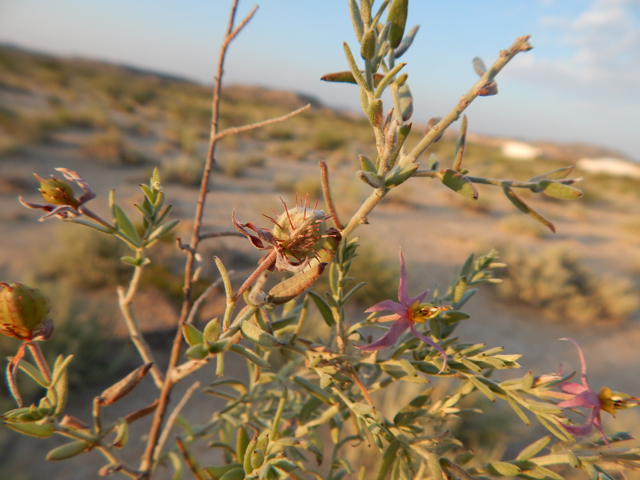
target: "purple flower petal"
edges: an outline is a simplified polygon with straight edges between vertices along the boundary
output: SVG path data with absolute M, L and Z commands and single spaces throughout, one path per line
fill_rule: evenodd
M 576 436 L 585 436 L 589 434 L 592 430 L 592 428 L 598 416 L 599 416 L 596 410 L 594 409 L 585 423 L 581 425 L 576 426 L 572 425 L 563 425 L 563 428 L 570 434 Z
M 404 317 L 408 317 L 407 312 L 407 307 L 391 300 L 384 300 L 368 308 L 365 312 L 366 313 L 381 311 L 391 311 L 399 315 Z
M 563 392 L 565 393 L 577 395 L 589 389 L 582 384 L 578 384 L 573 382 L 568 382 L 563 384 L 559 385 L 559 389 Z
M 411 299 L 408 293 L 408 282 L 406 268 L 401 249 L 399 254 L 401 267 L 400 279 L 399 283 L 398 298 L 401 304 L 408 308 L 412 305 Z
M 598 411 L 596 416 L 595 414 L 595 417 L 592 422 L 593 424 L 601 435 L 604 441 L 607 446 L 610 446 L 609 440 L 607 438 L 605 434 L 602 426 L 601 417 L 599 410 Z M 595 408 L 592 414 L 592 416 L 595 412 Z
M 441 373 L 445 369 L 447 362 L 447 354 L 439 345 L 429 338 L 421 334 L 417 331 L 413 322 L 411 322 L 410 328 L 413 335 L 417 337 L 426 343 L 434 348 L 442 355 L 443 359 L 443 365 L 440 371 Z
M 426 289 L 428 290 L 426 290 L 415 297 L 410 297 L 409 299 L 410 305 L 413 305 L 416 301 L 420 303 L 425 299 L 428 294 L 430 290 Z
M 378 340 L 370 344 L 355 347 L 363 351 L 375 351 L 394 345 L 402 333 L 413 324 L 408 318 L 400 317 L 391 325 L 387 333 Z
M 586 390 L 572 398 L 558 403 L 557 405 L 563 408 L 574 408 L 579 407 L 596 409 L 599 411 L 601 406 L 601 402 L 598 396 L 594 391 L 589 389 L 590 390 Z
M 589 388 L 589 387 L 586 375 L 587 371 L 586 364 L 583 353 L 580 346 L 579 345 L 576 341 L 572 339 L 567 337 L 568 338 L 563 338 L 560 340 L 564 340 L 569 341 L 575 345 L 577 347 L 581 363 L 582 368 L 581 377 L 583 385 Z

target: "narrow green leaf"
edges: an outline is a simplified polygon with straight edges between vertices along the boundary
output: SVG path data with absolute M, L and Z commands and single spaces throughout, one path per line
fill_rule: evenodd
M 144 259 L 143 258 L 139 258 L 139 259 L 129 256 L 124 256 L 119 259 L 124 263 L 133 266 L 138 266 L 142 263 Z
M 555 225 L 547 219 L 541 214 L 530 207 L 508 187 L 504 187 L 503 190 L 508 199 L 519 209 L 541 223 L 549 228 L 552 232 L 556 232 Z
M 216 317 L 208 322 L 203 331 L 202 335 L 203 341 L 212 343 L 218 341 L 220 334 L 220 320 Z
M 201 360 L 207 357 L 209 354 L 208 346 L 203 344 L 196 344 L 186 350 L 185 354 L 188 358 L 196 360 Z
M 313 291 L 308 291 L 309 295 L 317 307 L 324 320 L 330 328 L 336 325 L 335 319 L 330 307 L 322 297 Z
M 495 402 L 495 396 L 491 390 L 483 383 L 479 379 L 472 375 L 466 375 L 466 378 L 481 392 L 488 398 L 493 402 Z
M 4 425 L 11 429 L 23 434 L 40 438 L 47 438 L 53 434 L 53 426 L 49 423 L 44 424 L 30 423 L 14 423 L 5 421 Z
M 466 290 L 467 286 L 467 278 L 464 276 L 458 280 L 453 290 L 452 301 L 457 304 L 462 298 Z
M 583 196 L 583 192 L 579 189 L 553 180 L 544 179 L 539 182 L 539 184 L 544 194 L 551 197 L 561 199 L 576 199 Z
M 229 350 L 233 352 L 237 353 L 243 356 L 253 363 L 261 367 L 266 368 L 270 368 L 270 365 L 260 356 L 252 350 L 247 348 L 242 345 L 238 344 L 231 344 Z
M 386 187 L 391 188 L 399 185 L 403 183 L 413 176 L 415 172 L 419 167 L 419 163 L 413 163 L 401 168 L 396 168 L 387 178 L 385 182 Z
M 23 371 L 33 379 L 40 385 L 45 388 L 48 388 L 49 385 L 44 378 L 40 370 L 31 364 L 23 358 L 20 362 L 18 366 Z
M 521 472 L 520 468 L 515 465 L 509 463 L 503 462 L 493 462 L 488 464 L 488 468 L 490 473 L 494 475 L 511 477 L 515 476 Z
M 444 169 L 440 171 L 442 183 L 449 188 L 463 196 L 470 199 L 477 200 L 478 196 L 478 191 L 474 184 L 465 176 L 459 172 L 451 169 Z
M 116 223 L 119 230 L 131 243 L 138 247 L 141 245 L 141 240 L 135 228 L 129 219 L 121 208 L 116 204 L 114 206 L 116 218 Z
M 333 405 L 334 403 L 333 399 L 331 394 L 312 382 L 302 377 L 298 376 L 292 376 L 294 382 L 301 386 L 327 405 Z
M 174 470 L 174 474 L 170 480 L 181 480 L 183 476 L 183 467 L 180 458 L 175 451 L 168 452 L 168 456 Z
M 87 220 L 78 218 L 74 218 L 66 220 L 67 222 L 74 223 L 86 226 L 106 234 L 113 234 L 115 231 L 108 229 L 105 227 L 92 221 Z
M 406 81 L 398 90 L 399 103 L 400 107 L 400 111 L 403 121 L 408 121 L 413 113 L 413 101 L 411 92 L 409 87 Z
M 155 230 L 149 235 L 148 242 L 150 242 L 165 235 L 171 231 L 179 222 L 179 220 L 171 220 Z
M 408 0 L 394 0 L 388 10 L 387 18 L 387 22 L 391 22 L 391 26 L 389 34 L 389 40 L 392 48 L 395 48 L 399 46 L 403 38 L 408 14 Z
M 353 26 L 358 42 L 363 43 L 364 26 L 359 7 L 356 0 L 349 0 L 349 6 L 351 18 Z
M 382 80 L 378 85 L 374 94 L 374 98 L 380 98 L 384 90 L 397 74 L 407 63 L 401 63 L 394 66 L 390 71 L 386 73 Z
M 47 461 L 59 461 L 68 459 L 73 457 L 87 450 L 90 446 L 90 444 L 84 441 L 78 440 L 79 441 L 74 441 L 55 448 L 48 453 L 46 457 Z
M 526 461 L 532 458 L 536 455 L 543 449 L 547 446 L 551 438 L 550 436 L 546 436 L 533 443 L 526 447 L 517 455 L 516 460 L 521 461 Z
M 400 44 L 393 52 L 396 59 L 401 57 L 410 47 L 419 29 L 419 25 L 415 25 L 407 34 L 403 39 Z
M 551 171 L 539 176 L 533 177 L 528 181 L 535 182 L 544 179 L 559 180 L 565 178 L 573 172 L 575 166 L 568 166 Z
M 374 163 L 367 157 L 364 155 L 359 155 L 359 158 L 361 166 L 363 171 L 371 173 L 377 173 L 377 170 Z
M 329 82 L 349 83 L 353 84 L 357 84 L 357 82 L 351 71 L 342 71 L 326 74 L 320 78 L 321 80 Z M 384 75 L 377 73 L 373 74 L 374 80 L 374 86 L 375 88 L 384 77 Z
M 203 334 L 197 328 L 190 324 L 184 322 L 182 329 L 183 336 L 185 340 L 191 347 L 204 343 Z
M 119 418 L 116 423 L 116 437 L 112 445 L 116 448 L 123 448 L 127 443 L 129 436 L 128 423 L 123 418 Z
M 375 29 L 371 27 L 364 35 L 361 42 L 361 57 L 366 60 L 370 60 L 373 59 L 376 53 L 376 49 L 377 33 Z M 355 0 L 350 1 L 355 2 Z
M 461 125 L 455 152 L 453 170 L 460 171 L 462 167 L 462 159 L 463 159 L 466 142 L 467 124 L 467 118 L 464 114 Z
M 243 336 L 247 340 L 264 348 L 270 348 L 279 347 L 283 345 L 278 339 L 254 325 L 248 321 L 242 323 L 240 328 Z

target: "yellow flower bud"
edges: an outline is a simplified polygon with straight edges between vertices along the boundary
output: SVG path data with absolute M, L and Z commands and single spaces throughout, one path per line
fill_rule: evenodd
M 79 201 L 75 198 L 74 193 L 70 185 L 63 181 L 59 180 L 52 176 L 50 179 L 45 179 L 34 173 L 34 177 L 40 182 L 40 188 L 39 190 L 45 200 L 49 203 L 55 205 L 67 205 L 75 208 L 79 205 Z

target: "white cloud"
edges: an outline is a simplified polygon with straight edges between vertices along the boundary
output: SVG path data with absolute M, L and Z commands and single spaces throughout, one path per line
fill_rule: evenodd
M 638 90 L 640 83 L 640 0 L 595 0 L 583 11 L 573 18 L 546 17 L 540 20 L 540 24 L 547 35 L 555 39 L 556 50 L 569 52 L 559 59 L 553 49 L 542 47 L 540 53 L 548 52 L 550 56 L 544 57 L 534 51 L 527 55 L 520 56 L 514 60 L 513 68 L 509 70 L 510 74 L 519 78 L 530 80 L 548 87 L 572 91 L 580 95 L 625 99 L 639 99 Z

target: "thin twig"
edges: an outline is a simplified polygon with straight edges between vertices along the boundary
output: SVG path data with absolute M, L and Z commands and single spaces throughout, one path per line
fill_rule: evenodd
M 132 302 L 138 287 L 142 273 L 143 266 L 136 266 L 126 294 L 123 287 L 118 287 L 117 291 L 120 309 L 129 332 L 130 337 L 141 357 L 145 363 L 153 363 L 151 370 L 151 374 L 157 387 L 162 389 L 163 381 L 163 375 L 153 357 L 150 347 L 143 336 L 133 310 Z
M 467 93 L 463 95 L 452 110 L 429 131 L 407 156 L 402 159 L 403 164 L 407 165 L 416 161 L 419 156 L 426 150 L 445 129 L 459 117 L 459 116 L 479 94 L 486 84 L 492 82 L 496 76 L 509 61 L 517 54 L 523 51 L 527 51 L 532 48 L 528 41 L 530 36 L 524 36 L 516 39 L 509 49 L 501 51 L 499 57 L 493 64 Z
M 222 278 L 219 278 L 210 285 L 200 296 L 193 304 L 190 312 L 185 323 L 192 323 L 199 309 L 202 304 L 211 293 L 218 287 L 219 287 L 223 280 Z M 234 273 L 231 270 L 230 273 Z
M 157 464 L 168 439 L 171 430 L 179 414 L 192 395 L 201 385 L 199 381 L 196 381 L 185 393 L 182 398 L 168 418 L 161 435 L 159 438 L 153 457 L 154 465 L 154 469 Z
M 353 367 L 354 366 L 349 365 L 348 368 L 366 400 L 370 406 L 374 407 L 374 405 L 372 401 L 366 388 L 360 379 L 356 371 Z
M 182 342 L 182 328 L 188 316 L 191 302 L 192 282 L 195 255 L 199 241 L 206 196 L 213 163 L 218 131 L 220 99 L 224 61 L 229 44 L 255 13 L 255 8 L 234 31 L 234 24 L 238 0 L 233 0 L 227 29 L 221 49 L 216 72 L 212 104 L 212 112 L 211 129 L 208 152 L 196 207 L 190 245 L 191 249 L 187 254 L 185 270 L 182 307 L 171 351 L 166 378 L 159 396 L 159 403 L 153 418 L 145 451 L 142 457 L 140 469 L 145 472 L 143 478 L 149 478 L 154 453 L 160 434 L 164 417 L 168 406 L 170 395 L 174 382 L 170 380 L 171 374 L 178 364 Z
M 192 455 L 188 451 L 181 439 L 178 437 L 176 440 L 177 445 L 185 460 L 185 462 L 197 480 L 207 480 L 207 477 L 204 476 L 202 471 Z
M 294 111 L 288 113 L 282 116 L 273 118 L 266 120 L 238 127 L 231 127 L 222 131 L 215 136 L 215 140 L 217 141 L 224 137 L 230 135 L 237 134 L 266 126 L 271 124 L 280 122 L 288 119 L 300 113 L 305 110 L 309 109 L 312 105 L 308 104 Z
M 262 259 L 260 264 L 252 274 L 248 277 L 240 288 L 233 296 L 233 303 L 235 303 L 256 279 L 274 263 L 277 255 L 277 250 L 273 249 L 267 256 Z
M 80 206 L 78 209 L 79 212 L 88 217 L 92 219 L 102 226 L 110 230 L 115 232 L 117 230 L 113 226 L 96 214 L 84 206 Z
M 325 201 L 329 210 L 332 215 L 334 225 L 338 230 L 342 230 L 343 226 L 339 219 L 331 194 L 328 173 L 328 168 L 326 162 L 320 159 L 319 164 L 321 170 L 321 174 L 322 188 Z
M 223 232 L 214 232 L 200 235 L 199 240 L 202 240 L 210 238 L 214 238 L 231 236 L 238 237 L 244 237 L 246 236 L 236 231 L 225 231 Z
M 537 181 L 516 181 L 481 177 L 469 176 L 467 174 L 466 178 L 473 183 L 505 187 L 530 189 L 540 187 L 540 183 Z M 425 171 L 418 171 L 412 176 L 417 177 L 439 178 L 441 176 L 440 172 L 431 170 Z M 582 180 L 582 178 L 571 178 L 565 179 L 554 180 L 555 182 L 567 185 L 571 185 Z
M 38 344 L 34 342 L 28 342 L 27 346 L 31 353 L 47 384 L 51 384 L 52 380 L 52 374 L 49 366 Z

